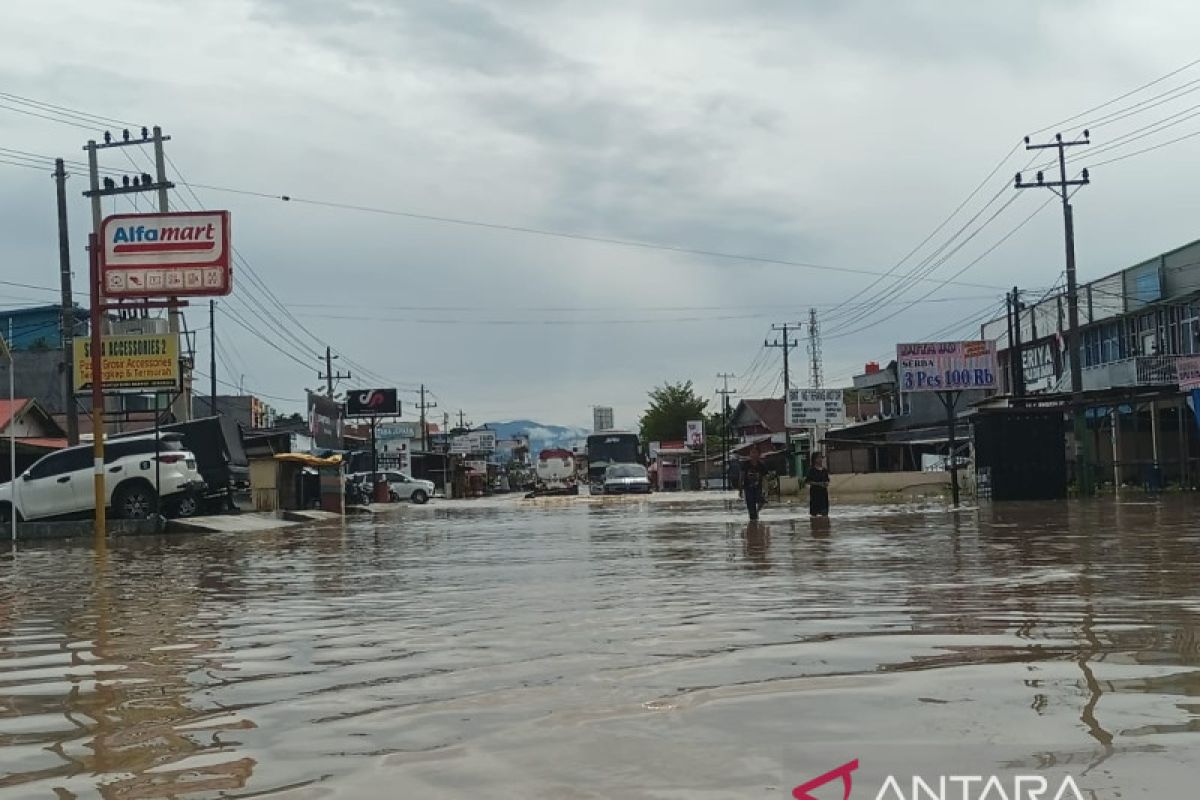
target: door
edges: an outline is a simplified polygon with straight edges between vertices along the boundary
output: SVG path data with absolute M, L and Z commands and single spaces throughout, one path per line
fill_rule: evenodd
M 88 448 L 76 448 L 55 453 L 39 461 L 19 480 L 20 506 L 25 518 L 32 519 L 55 516 L 83 511 L 90 507 L 91 495 L 91 484 L 86 480 L 90 473 L 91 461 Z M 87 495 L 81 492 L 79 486 L 86 482 Z M 85 496 L 88 504 L 81 505 Z

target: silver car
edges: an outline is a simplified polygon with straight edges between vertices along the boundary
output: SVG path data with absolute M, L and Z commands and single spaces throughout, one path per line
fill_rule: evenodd
M 603 494 L 649 494 L 651 490 L 651 485 L 646 468 L 637 464 L 617 464 L 609 466 L 606 470 L 603 487 Z

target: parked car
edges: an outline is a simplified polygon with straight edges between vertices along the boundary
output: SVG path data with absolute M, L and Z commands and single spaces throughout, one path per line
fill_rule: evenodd
M 425 504 L 435 493 L 435 484 L 427 480 L 415 479 L 405 474 L 395 470 L 380 470 L 378 474 L 380 478 L 388 483 L 391 502 L 410 501 L 416 504 Z M 349 474 L 348 479 L 363 482 L 369 486 L 371 478 L 371 472 Z
M 150 434 L 107 441 L 105 449 L 106 503 L 115 518 L 144 519 L 154 515 L 157 504 L 161 513 L 182 516 L 194 514 L 206 488 L 193 454 L 184 448 L 178 434 Z M 0 521 L 7 522 L 15 512 L 19 520 L 38 520 L 94 513 L 93 448 L 88 444 L 55 451 L 36 462 L 13 482 L 0 485 Z M 156 471 L 161 491 L 156 491 Z
M 605 471 L 603 489 L 603 494 L 629 494 L 633 493 L 646 494 L 651 493 L 651 485 L 646 468 L 637 464 L 616 464 L 608 467 Z
M 393 502 L 408 500 L 416 504 L 425 504 L 435 492 L 435 485 L 432 481 L 416 479 L 397 471 L 384 471 L 379 474 L 388 482 L 391 498 Z

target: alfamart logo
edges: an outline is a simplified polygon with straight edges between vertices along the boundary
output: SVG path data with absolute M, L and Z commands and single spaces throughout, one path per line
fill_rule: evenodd
M 888 774 L 882 786 L 874 796 L 874 800 L 1085 800 L 1073 778 L 1068 775 L 1055 782 L 1041 775 L 1016 775 L 1006 778 L 995 775 L 967 775 L 911 776 L 903 778 Z M 850 800 L 853 789 L 853 774 L 860 766 L 858 759 L 854 759 L 809 781 L 794 788 L 791 793 L 794 800 L 831 800 L 833 792 L 820 798 L 810 792 L 840 779 L 843 800 Z

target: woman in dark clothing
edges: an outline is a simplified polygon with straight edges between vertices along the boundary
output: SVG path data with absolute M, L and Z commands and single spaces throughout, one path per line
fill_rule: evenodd
M 810 516 L 817 517 L 827 517 L 829 512 L 829 497 L 828 490 L 830 479 L 828 470 L 825 468 L 823 456 L 817 453 L 813 458 L 812 465 L 806 474 L 806 481 L 809 486 L 809 498 Z
M 745 500 L 750 520 L 754 521 L 758 519 L 759 511 L 764 504 L 763 497 L 763 485 L 765 477 L 765 468 L 760 459 L 760 453 L 756 450 L 751 453 L 750 459 L 741 466 L 741 483 L 742 493 Z

